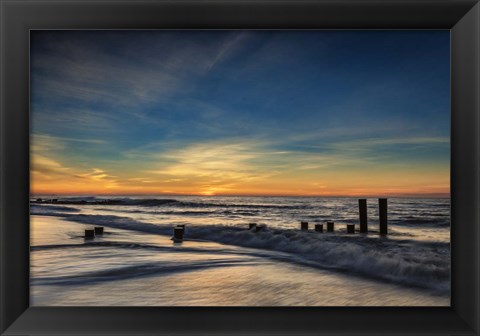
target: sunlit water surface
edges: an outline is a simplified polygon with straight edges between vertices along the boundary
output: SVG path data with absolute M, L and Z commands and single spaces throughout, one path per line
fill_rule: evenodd
M 117 198 L 117 204 L 101 198 L 60 198 L 57 204 L 33 204 L 31 220 L 31 297 L 33 305 L 64 306 L 283 306 L 449 306 L 450 296 L 449 199 L 389 199 L 390 234 L 387 238 L 378 236 L 376 200 L 369 200 L 369 218 L 371 233 L 367 235 L 349 235 L 345 233 L 345 224 L 358 222 L 357 199 L 216 197 L 174 197 L 175 202 L 163 202 L 163 198 Z M 315 224 L 334 219 L 336 224 L 336 234 L 298 231 L 300 219 Z M 187 224 L 186 240 L 179 245 L 170 240 L 172 227 L 177 224 Z M 95 225 L 105 226 L 105 234 L 89 241 L 83 238 L 83 230 Z M 267 226 L 263 231 L 253 232 L 245 229 L 250 221 Z

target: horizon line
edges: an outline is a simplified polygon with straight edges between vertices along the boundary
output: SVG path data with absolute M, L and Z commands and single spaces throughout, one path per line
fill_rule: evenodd
M 216 197 L 293 197 L 332 198 L 423 198 L 427 197 L 436 198 L 451 198 L 451 193 L 431 193 L 409 194 L 382 194 L 368 195 L 364 194 L 352 195 L 294 195 L 268 194 L 218 194 L 212 195 L 190 194 L 168 194 L 146 193 L 114 193 L 110 194 L 106 193 L 62 193 L 30 193 L 30 197 L 51 196 L 72 196 L 76 197 L 87 196 L 99 196 L 103 197 L 114 196 L 165 196 L 170 197 L 175 196 Z

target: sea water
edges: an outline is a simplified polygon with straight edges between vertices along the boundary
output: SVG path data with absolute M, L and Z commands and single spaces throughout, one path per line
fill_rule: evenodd
M 388 203 L 389 235 L 380 237 L 378 230 L 378 199 L 368 199 L 369 234 L 358 233 L 358 202 L 357 198 L 176 196 L 114 197 L 60 197 L 43 195 L 41 203 L 32 198 L 31 211 L 31 295 L 32 305 L 103 306 L 139 305 L 144 306 L 347 306 L 444 306 L 450 303 L 450 198 L 389 198 Z M 179 224 L 186 224 L 184 243 L 174 243 L 171 239 L 173 227 Z M 106 233 L 91 240 L 83 238 L 84 229 L 104 225 Z M 335 222 L 335 233 L 319 233 L 312 230 L 315 224 L 325 224 L 326 220 Z M 357 233 L 351 235 L 346 232 L 346 224 L 356 224 Z M 309 221 L 310 231 L 300 231 L 300 221 Z M 257 223 L 261 230 L 248 230 L 248 223 Z

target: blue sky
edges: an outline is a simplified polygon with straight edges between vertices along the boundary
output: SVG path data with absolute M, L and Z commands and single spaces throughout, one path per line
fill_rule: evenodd
M 450 124 L 449 31 L 155 31 L 33 31 L 31 42 L 32 182 L 36 192 L 68 192 L 66 188 L 54 187 L 53 180 L 69 184 L 73 193 L 297 194 L 301 195 L 358 194 L 435 194 L 449 192 L 449 144 Z

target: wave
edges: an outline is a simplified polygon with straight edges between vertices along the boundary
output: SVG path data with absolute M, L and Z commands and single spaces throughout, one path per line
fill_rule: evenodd
M 103 270 L 98 270 L 72 276 L 58 276 L 36 277 L 32 279 L 32 285 L 64 285 L 68 286 L 73 285 L 84 285 L 101 282 L 121 280 L 142 276 L 155 275 L 161 274 L 164 275 L 181 272 L 186 272 L 210 268 L 226 267 L 250 265 L 255 265 L 260 263 L 249 260 L 233 259 L 220 259 L 215 260 L 188 262 L 173 262 L 151 263 L 139 264 Z
M 30 202 L 33 204 L 50 204 L 73 205 L 111 205 L 155 207 L 169 205 L 179 207 L 204 208 L 218 207 L 241 208 L 281 209 L 304 209 L 311 208 L 311 206 L 306 204 L 298 205 L 287 205 L 265 204 L 252 204 L 232 203 L 210 202 L 206 202 L 182 201 L 174 199 L 152 199 L 122 198 L 75 197 L 73 198 L 52 198 L 42 199 L 41 201 L 33 200 Z
M 304 232 L 299 230 L 277 229 L 266 227 L 256 233 L 243 227 L 218 225 L 200 226 L 188 225 L 185 233 L 186 239 L 210 241 L 226 244 L 269 251 L 288 253 L 297 257 L 296 262 L 312 262 L 317 267 L 334 269 L 359 275 L 389 281 L 400 284 L 438 290 L 442 292 L 448 292 L 450 284 L 450 247 L 448 243 L 383 238 L 376 235 L 347 235 L 340 232 L 333 234 L 319 234 L 312 231 Z M 62 217 L 72 221 L 82 223 L 163 235 L 172 235 L 172 225 L 159 225 L 138 221 L 131 218 L 108 215 L 94 215 L 72 214 L 51 214 Z
M 428 226 L 441 228 L 442 227 L 449 227 L 450 225 L 450 221 L 448 217 L 446 218 L 438 219 L 440 218 L 428 218 L 410 217 L 406 217 L 403 219 L 391 220 L 392 224 L 400 225 L 405 226 L 424 226 L 422 227 Z
M 53 212 L 65 212 L 69 213 L 74 212 L 78 212 L 81 210 L 76 208 L 65 206 L 44 205 L 38 205 L 32 204 L 30 207 L 31 213 L 40 215 L 43 214 L 49 214 Z
M 258 210 L 245 211 L 216 209 L 206 210 L 158 210 L 150 211 L 142 209 L 132 209 L 134 210 L 126 209 L 121 210 L 122 213 L 143 214 L 164 215 L 187 216 L 199 216 L 214 215 L 237 216 L 247 216 L 245 217 L 254 216 L 258 216 L 261 212 Z M 94 210 L 113 212 L 115 213 L 119 210 L 112 208 L 98 208 Z
M 126 213 L 155 215 L 195 217 L 218 216 L 228 218 L 264 217 L 268 215 L 277 215 L 286 216 L 293 220 L 306 220 L 312 223 L 323 223 L 332 218 L 331 208 L 324 211 L 318 209 L 302 211 L 297 211 L 293 209 L 304 209 L 308 205 L 292 206 L 279 205 L 274 209 L 272 205 L 236 204 L 224 204 L 185 202 L 171 199 L 115 199 L 116 204 L 107 204 L 113 199 L 103 200 L 90 199 L 59 200 L 55 205 L 31 202 L 31 214 L 47 215 L 49 211 L 54 214 L 58 212 L 81 212 L 82 209 L 71 207 L 70 204 L 85 205 L 103 205 L 93 210 Z M 437 213 L 428 211 L 413 215 L 392 210 L 389 214 L 389 221 L 391 225 L 414 227 L 450 228 L 450 217 L 448 213 Z M 337 210 L 338 215 L 337 224 L 358 224 L 358 217 L 349 205 L 343 210 Z M 376 213 L 369 218 L 369 226 L 374 227 L 379 226 Z M 120 209 L 114 205 L 138 205 L 142 207 L 124 207 Z M 286 210 L 280 213 L 275 210 Z M 269 206 L 271 211 L 265 211 Z M 409 211 L 415 213 L 415 209 Z

